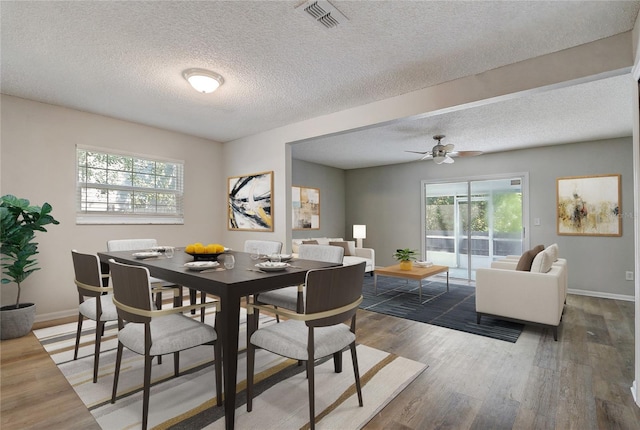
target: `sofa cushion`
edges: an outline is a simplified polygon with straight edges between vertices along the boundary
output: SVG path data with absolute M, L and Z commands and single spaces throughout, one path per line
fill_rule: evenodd
M 545 250 L 549 252 L 554 262 L 559 260 L 558 259 L 559 248 L 557 244 L 556 242 L 545 249 Z
M 522 271 L 531 271 L 531 266 L 535 257 L 536 257 L 538 253 L 544 250 L 544 245 L 537 245 L 537 246 L 523 253 L 519 260 L 515 270 Z
M 304 240 L 303 239 L 302 244 L 309 245 L 318 245 L 318 241 L 316 240 Z
M 329 245 L 342 247 L 344 250 L 344 256 L 349 256 L 354 255 L 355 251 L 354 249 L 352 253 L 351 247 L 350 247 L 348 242 L 346 241 L 332 241 L 328 243 L 330 244 Z
M 538 253 L 535 257 L 531 265 L 530 271 L 540 273 L 546 273 L 550 271 L 554 261 L 553 258 L 552 253 L 546 250 Z

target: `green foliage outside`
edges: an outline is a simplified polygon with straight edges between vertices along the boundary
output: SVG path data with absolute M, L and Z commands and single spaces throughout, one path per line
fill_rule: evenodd
M 78 150 L 78 182 L 88 184 L 87 189 L 83 191 L 83 199 L 82 210 L 101 211 L 119 211 L 133 213 L 176 213 L 178 205 L 177 196 L 173 191 L 180 189 L 178 166 L 174 163 L 142 159 L 124 155 L 117 155 L 85 150 Z M 102 189 L 101 185 L 111 186 Z
M 492 197 L 493 215 L 494 220 L 493 227 L 494 233 L 519 233 L 522 228 L 522 215 L 521 211 L 522 197 L 521 193 L 494 193 Z M 426 231 L 454 231 L 455 224 L 454 196 L 427 197 L 426 220 Z M 483 196 L 472 196 L 471 209 L 471 231 L 476 233 L 483 232 L 488 232 L 489 228 L 487 220 L 488 202 L 483 199 L 474 202 L 473 197 L 485 197 Z M 461 219 L 463 231 L 467 231 L 468 227 L 466 215 Z M 466 213 L 468 203 L 460 203 L 458 207 Z

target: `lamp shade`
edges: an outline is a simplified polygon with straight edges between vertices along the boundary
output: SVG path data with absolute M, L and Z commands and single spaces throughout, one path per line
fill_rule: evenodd
M 353 237 L 357 239 L 362 239 L 366 238 L 366 225 L 353 225 Z
M 188 69 L 183 72 L 183 76 L 191 85 L 196 91 L 203 93 L 211 93 L 224 83 L 224 78 L 217 73 L 202 69 Z

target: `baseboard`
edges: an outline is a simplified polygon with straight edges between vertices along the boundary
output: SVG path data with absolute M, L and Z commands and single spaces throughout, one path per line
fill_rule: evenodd
M 635 302 L 635 297 L 633 296 L 617 294 L 607 293 L 588 290 L 568 289 L 568 293 L 571 294 L 601 298 L 628 301 Z
M 65 318 L 72 316 L 77 316 L 78 312 L 77 308 L 75 309 L 69 310 L 38 315 L 36 316 L 35 321 L 36 323 L 49 321 L 58 319 Z

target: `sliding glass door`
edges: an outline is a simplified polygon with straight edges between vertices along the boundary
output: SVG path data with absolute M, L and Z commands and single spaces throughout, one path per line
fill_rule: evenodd
M 451 277 L 475 281 L 475 268 L 488 267 L 493 260 L 509 255 L 520 255 L 525 248 L 524 209 L 525 201 L 523 192 L 526 181 L 526 174 L 512 176 L 476 179 L 452 182 L 423 182 L 424 211 L 423 244 L 423 257 L 434 264 L 449 265 Z

